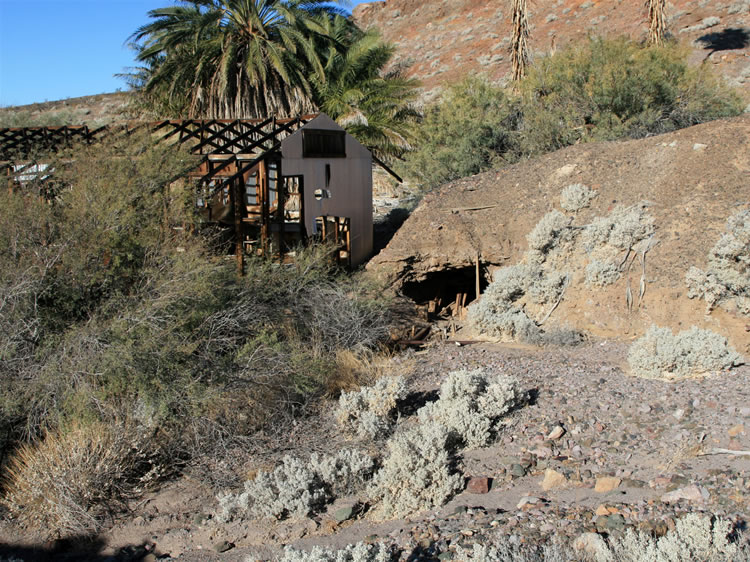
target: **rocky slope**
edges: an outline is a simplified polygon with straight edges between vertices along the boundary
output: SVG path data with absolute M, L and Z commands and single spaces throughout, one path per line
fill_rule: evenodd
M 511 25 L 509 2 L 489 0 L 388 0 L 361 4 L 352 13 L 361 26 L 378 28 L 384 37 L 397 45 L 396 63 L 408 66 L 407 74 L 422 81 L 428 98 L 443 86 L 469 74 L 483 73 L 495 81 L 508 76 L 510 65 L 508 53 Z M 673 35 L 691 47 L 693 63 L 704 61 L 717 67 L 731 82 L 750 92 L 750 2 L 746 0 L 674 0 L 667 3 L 668 28 Z M 628 36 L 636 40 L 644 40 L 647 29 L 644 1 L 620 0 L 534 0 L 529 2 L 531 33 L 529 44 L 534 57 L 540 57 L 571 43 L 578 42 L 590 35 Z
M 575 328 L 598 336 L 623 338 L 639 335 L 652 324 L 682 329 L 695 325 L 722 333 L 743 353 L 749 352 L 748 317 L 718 309 L 705 316 L 705 302 L 688 298 L 685 276 L 691 266 L 705 269 L 708 253 L 724 231 L 728 217 L 750 204 L 750 114 L 733 119 L 709 123 L 661 136 L 632 141 L 578 145 L 503 169 L 455 181 L 428 193 L 389 244 L 368 266 L 369 270 L 387 277 L 394 286 L 423 304 L 439 295 L 448 303 L 459 291 L 474 296 L 474 263 L 479 253 L 487 281 L 494 268 L 519 262 L 528 247 L 526 236 L 547 212 L 560 208 L 560 193 L 566 186 L 580 182 L 599 192 L 590 207 L 579 212 L 573 224 L 584 225 L 611 212 L 617 205 L 633 205 L 641 201 L 649 201 L 648 211 L 655 219 L 655 245 L 648 253 L 643 301 L 630 311 L 625 301 L 629 286 L 637 294 L 641 272 L 640 261 L 612 286 L 595 290 L 586 285 L 581 267 L 587 256 L 573 255 L 562 267 L 574 272 L 571 283 L 553 317 Z

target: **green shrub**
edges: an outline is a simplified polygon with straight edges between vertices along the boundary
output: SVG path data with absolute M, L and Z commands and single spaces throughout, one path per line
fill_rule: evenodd
M 523 93 L 523 122 L 521 134 L 522 151 L 526 154 L 537 154 L 552 151 L 582 140 L 612 140 L 622 138 L 638 138 L 679 129 L 707 121 L 741 114 L 743 107 L 742 100 L 704 65 L 696 67 L 687 64 L 687 51 L 677 46 L 645 47 L 625 39 L 610 40 L 598 38 L 571 47 L 552 56 L 538 59 L 521 86 Z
M 428 108 L 417 130 L 417 149 L 406 156 L 406 171 L 421 187 L 429 187 L 484 171 L 516 160 L 516 131 L 517 111 L 514 104 L 501 88 L 494 86 L 480 78 L 470 78 L 452 86 L 444 93 L 439 102 Z
M 715 76 L 707 65 L 694 66 L 688 65 L 688 51 L 675 45 L 647 47 L 625 39 L 604 39 L 598 38 L 574 45 L 551 56 L 539 58 L 522 81 L 518 92 L 492 85 L 482 78 L 471 78 L 449 88 L 438 101 L 427 108 L 417 131 L 416 151 L 405 155 L 404 173 L 422 187 L 427 188 L 449 181 L 513 163 L 522 157 L 544 154 L 580 142 L 636 138 L 667 132 L 712 120 L 741 114 L 745 105 L 740 95 Z

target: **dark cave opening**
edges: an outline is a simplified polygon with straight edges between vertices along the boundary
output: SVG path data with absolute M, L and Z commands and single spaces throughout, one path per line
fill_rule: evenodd
M 450 268 L 426 273 L 420 280 L 411 280 L 404 283 L 401 288 L 403 294 L 419 305 L 427 305 L 434 303 L 432 312 L 438 313 L 458 300 L 465 306 L 476 300 L 476 283 L 477 273 L 476 266 L 465 266 L 467 267 Z M 480 295 L 486 289 L 490 281 L 490 276 L 484 267 L 480 267 L 479 274 Z

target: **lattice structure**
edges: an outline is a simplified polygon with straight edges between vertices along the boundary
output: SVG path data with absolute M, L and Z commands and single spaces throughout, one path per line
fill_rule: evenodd
M 71 148 L 77 143 L 93 143 L 146 130 L 156 143 L 177 144 L 202 158 L 198 166 L 188 174 L 188 179 L 196 184 L 198 206 L 206 220 L 232 228 L 239 268 L 243 269 L 243 255 L 249 253 L 278 256 L 282 261 L 290 248 L 306 240 L 303 198 L 303 176 L 283 176 L 280 142 L 317 116 L 307 115 L 291 119 L 235 120 L 167 120 L 152 122 L 132 122 L 90 129 L 86 126 L 7 128 L 0 129 L 0 159 L 11 189 L 36 181 L 46 181 L 54 171 L 44 162 L 44 155 Z M 339 258 L 348 261 L 350 253 L 348 224 L 345 220 L 334 230 L 324 221 L 321 228 L 325 238 L 331 237 L 342 246 Z

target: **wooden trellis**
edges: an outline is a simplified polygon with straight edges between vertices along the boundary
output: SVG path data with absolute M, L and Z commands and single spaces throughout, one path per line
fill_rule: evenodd
M 199 203 L 207 220 L 233 227 L 238 267 L 242 271 L 246 252 L 277 256 L 282 260 L 291 246 L 306 239 L 301 177 L 284 176 L 281 167 L 281 142 L 318 115 L 306 115 L 289 119 L 246 119 L 166 120 L 151 122 L 130 122 L 91 129 L 86 126 L 0 128 L 0 167 L 4 168 L 10 190 L 36 180 L 46 181 L 53 172 L 44 162 L 44 155 L 73 147 L 77 143 L 90 144 L 132 135 L 137 132 L 150 135 L 154 142 L 182 146 L 191 153 L 202 157 L 198 166 L 186 176 L 197 185 Z M 321 226 L 324 238 L 332 238 L 341 248 L 337 259 L 345 263 L 350 263 L 350 244 L 348 219 L 337 219 L 330 223 L 324 220 Z

